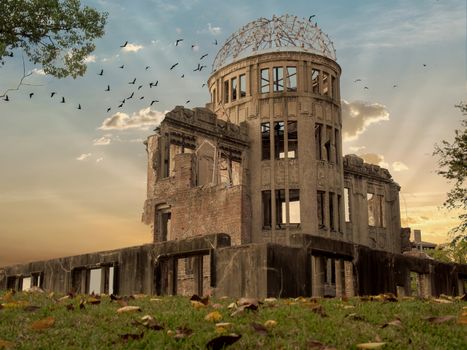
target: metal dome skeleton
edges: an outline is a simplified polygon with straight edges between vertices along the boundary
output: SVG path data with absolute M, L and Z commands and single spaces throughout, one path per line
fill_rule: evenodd
M 273 19 L 260 18 L 247 24 L 228 38 L 217 54 L 212 66 L 213 72 L 223 66 L 249 54 L 253 54 L 264 52 L 281 50 L 306 51 L 327 57 L 335 61 L 336 59 L 336 52 L 332 42 L 326 34 L 314 23 L 307 20 L 286 14 L 279 17 L 273 16 Z

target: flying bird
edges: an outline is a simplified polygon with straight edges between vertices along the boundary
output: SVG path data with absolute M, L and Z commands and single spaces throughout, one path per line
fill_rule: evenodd
M 130 96 L 125 99 L 129 99 L 133 98 L 134 94 L 134 92 L 132 92 Z
M 364 89 L 369 89 L 369 88 L 365 86 Z
M 120 69 L 123 69 L 124 67 L 124 65 L 119 66 Z
M 202 87 L 205 87 L 206 85 L 206 83 L 204 83 L 203 82 Z
M 199 71 L 201 66 L 199 63 L 198 64 L 197 68 L 192 71 Z
M 60 103 L 65 103 L 65 99 L 63 96 L 62 99 Z
M 149 87 L 152 88 L 153 86 L 157 86 L 158 85 L 158 81 L 155 82 L 157 83 L 150 82 Z
M 125 99 L 124 98 L 121 102 L 121 104 L 124 104 L 125 103 Z
M 127 84 L 135 84 L 136 80 L 136 78 L 133 78 L 135 79 Z
M 31 99 L 34 94 L 35 93 L 29 93 L 29 98 Z
M 311 19 L 315 17 L 317 15 L 312 15 L 310 17 L 309 15 L 309 20 L 311 23 Z
M 110 107 L 108 108 L 107 109 L 107 114 L 111 109 L 111 107 Z
M 111 86 L 107 85 L 107 89 L 104 91 L 110 91 L 110 87 Z
M 50 97 L 53 98 L 53 96 L 57 93 L 55 92 L 51 92 L 51 93 Z
M 128 41 L 126 41 L 123 45 L 119 46 L 122 48 L 126 47 L 128 43 Z
M 151 67 L 149 66 L 147 66 L 146 65 L 145 70 L 147 70 Z
M 8 95 L 5 95 L 4 101 L 9 102 L 10 101 Z
M 123 107 L 123 103 L 122 102 L 119 106 L 118 104 L 118 108 L 122 108 Z
M 202 65 L 199 69 L 200 72 L 202 69 L 208 67 L 206 65 Z
M 150 104 L 151 107 L 154 103 L 159 102 L 158 100 L 152 100 Z
M 188 100 L 187 99 L 186 104 L 190 103 L 190 100 Z
M 178 46 L 179 42 L 182 42 L 184 40 L 182 39 L 177 39 L 176 42 L 176 46 Z
M 141 95 L 140 100 L 144 99 L 144 96 L 142 96 Z
M 98 75 L 102 76 L 104 71 L 102 68 L 99 74 L 98 72 Z
M 181 78 L 184 78 L 184 74 L 183 75 L 182 73 Z
M 206 54 L 202 55 L 200 59 L 201 60 L 207 56 L 208 56 L 207 52 Z
M 397 86 L 398 85 L 393 85 L 393 88 L 396 88 Z
M 172 69 L 175 68 L 179 63 L 178 62 L 174 64 L 170 67 L 170 70 L 174 70 Z
M 79 110 L 81 110 L 82 109 L 80 103 L 77 108 Z
M 355 79 L 354 82 L 356 82 L 363 81 L 361 79 Z
M 215 45 L 219 44 L 218 43 L 216 38 L 213 43 Z
M 423 63 L 423 67 L 426 67 L 428 65 L 424 64 Z
M 140 90 L 143 86 L 144 85 L 139 85 L 137 89 Z

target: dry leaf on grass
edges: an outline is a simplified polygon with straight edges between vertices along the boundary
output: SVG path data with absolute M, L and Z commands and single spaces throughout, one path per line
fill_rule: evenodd
M 222 323 L 216 323 L 215 328 L 216 333 L 223 333 L 228 332 L 226 331 L 232 327 L 232 323 L 224 322 Z
M 308 340 L 306 344 L 307 344 L 307 349 L 320 350 L 338 350 L 334 347 L 330 346 L 328 346 L 318 341 L 314 340 Z
M 207 306 L 199 301 L 190 301 L 191 305 L 196 309 L 206 308 L 205 307 Z
M 49 317 L 33 322 L 31 325 L 31 329 L 36 330 L 42 330 L 47 329 L 51 327 L 55 324 L 55 318 L 51 317 Z
M 238 341 L 241 337 L 242 336 L 234 333 L 231 333 L 231 334 L 219 336 L 209 341 L 206 345 L 207 349 L 215 350 L 219 350 L 223 349 L 228 346 L 233 344 Z
M 427 321 L 434 324 L 438 324 L 448 322 L 453 320 L 457 318 L 456 317 L 451 315 L 447 315 L 445 316 L 431 317 L 423 318 Z
M 254 330 L 258 333 L 262 334 L 263 335 L 267 335 L 268 331 L 268 329 L 264 326 L 263 325 L 258 323 L 252 322 L 251 325 Z
M 218 322 L 219 321 L 222 319 L 222 315 L 217 311 L 213 311 L 205 316 L 205 320 L 208 321 Z
M 269 320 L 265 321 L 264 325 L 267 329 L 271 329 L 277 326 L 277 321 L 273 320 Z
M 203 303 L 204 305 L 208 305 L 209 301 L 209 296 L 206 296 L 202 298 L 196 294 L 194 294 L 190 299 L 190 301 L 197 301 Z
M 137 299 L 141 299 L 147 297 L 147 295 L 143 294 L 134 294 L 133 293 L 132 298 Z
M 193 334 L 193 330 L 187 327 L 177 327 L 175 333 L 174 338 L 177 339 L 181 339 L 186 338 L 192 335 Z
M 320 305 L 319 304 L 313 305 L 312 303 L 311 308 L 311 310 L 315 313 L 319 315 L 324 318 L 328 316 L 324 310 L 324 308 Z
M 387 343 L 383 342 L 368 342 L 370 343 L 365 343 L 357 344 L 356 347 L 360 349 L 378 349 L 382 347 Z
M 266 298 L 262 301 L 265 303 L 267 303 L 272 304 L 277 302 L 277 299 L 272 297 L 270 298 Z
M 165 329 L 164 328 L 162 325 L 158 324 L 156 320 L 151 316 L 150 315 L 146 315 L 142 317 L 141 318 L 141 319 L 136 321 L 136 324 L 140 324 L 148 328 L 156 331 L 161 330 Z
M 401 319 L 397 318 L 394 320 L 389 322 L 382 325 L 381 328 L 384 328 L 389 326 L 402 327 Z
M 0 349 L 10 349 L 14 347 L 14 343 L 4 340 L 0 339 Z
M 257 310 L 259 303 L 258 299 L 254 298 L 241 298 L 237 301 L 237 305 L 239 306 L 243 306 L 247 305 L 248 306 L 255 306 Z
M 87 304 L 96 305 L 100 304 L 101 302 L 101 300 L 95 297 L 89 297 L 86 301 Z
M 117 312 L 118 313 L 134 312 L 138 311 L 139 313 L 141 310 L 142 309 L 138 306 L 125 306 L 123 307 L 118 309 Z

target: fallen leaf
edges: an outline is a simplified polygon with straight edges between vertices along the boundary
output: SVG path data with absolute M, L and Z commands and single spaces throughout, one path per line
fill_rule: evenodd
M 216 333 L 224 333 L 229 329 L 232 327 L 232 323 L 225 322 L 223 323 L 218 323 L 215 325 L 216 329 Z
M 31 324 L 31 329 L 36 330 L 40 330 L 47 329 L 51 327 L 55 324 L 55 319 L 52 317 L 48 317 L 34 322 Z
M 377 349 L 382 347 L 387 343 L 383 342 L 371 342 L 369 343 L 365 343 L 357 344 L 356 347 L 360 349 Z
M 352 309 L 356 307 L 353 305 L 344 305 L 343 308 L 346 309 Z
M 277 326 L 277 321 L 273 320 L 269 320 L 265 321 L 264 325 L 267 329 L 271 329 Z
M 28 305 L 30 306 L 25 306 L 23 309 L 24 311 L 29 312 L 34 312 L 40 309 L 40 307 L 38 306 L 32 305 Z
M 101 303 L 101 300 L 97 298 L 93 297 L 91 297 L 86 300 L 87 305 L 88 304 L 95 305 L 97 305 Z
M 200 309 L 206 307 L 206 305 L 198 301 L 191 301 L 191 305 L 196 309 Z
M 4 340 L 0 339 L 0 349 L 9 349 L 14 347 L 14 343 Z
M 264 326 L 263 325 L 258 323 L 252 322 L 251 325 L 254 330 L 259 333 L 263 335 L 266 335 L 268 333 L 268 329 Z
M 190 336 L 193 332 L 193 330 L 187 327 L 180 327 L 176 329 L 174 337 L 176 339 L 182 339 Z
M 21 308 L 27 306 L 29 303 L 25 301 L 21 301 L 22 300 L 18 301 L 14 301 L 7 303 L 2 304 L 3 308 Z
M 175 332 L 171 330 L 169 330 L 168 329 L 167 334 L 169 337 L 173 337 L 175 334 Z
M 453 320 L 457 318 L 456 317 L 451 315 L 446 315 L 448 316 L 430 317 L 425 318 L 425 320 L 429 322 L 434 324 L 438 324 L 448 322 Z
M 206 296 L 202 298 L 196 294 L 194 294 L 190 299 L 190 301 L 197 301 L 203 303 L 204 305 L 208 305 L 209 301 L 209 296 Z
M 237 305 L 239 306 L 248 305 L 252 305 L 256 306 L 256 310 L 258 308 L 259 304 L 259 303 L 258 299 L 254 298 L 241 298 L 237 301 Z
M 138 306 L 125 306 L 123 307 L 118 309 L 117 312 L 117 313 L 121 313 L 141 311 L 141 308 Z
M 241 337 L 242 336 L 234 333 L 231 333 L 231 334 L 219 336 L 209 341 L 206 345 L 207 349 L 215 350 L 219 350 L 223 349 L 228 346 L 233 344 L 238 341 Z
M 68 295 L 66 295 L 58 299 L 59 303 L 60 302 L 70 299 L 70 296 Z
M 163 326 L 159 325 L 153 317 L 149 315 L 145 315 L 140 319 L 139 323 L 148 328 L 154 330 L 163 330 L 164 328 Z
M 219 321 L 222 319 L 222 315 L 217 311 L 213 311 L 205 316 L 205 320 L 208 321 L 218 322 Z
M 37 286 L 33 286 L 26 290 L 26 292 L 31 293 L 45 293 L 45 291 L 39 287 Z
M 325 350 L 338 350 L 334 347 L 328 346 L 318 341 L 314 340 L 308 340 L 306 344 L 308 349 Z
M 84 306 L 85 302 L 84 299 L 81 299 L 79 304 L 79 308 L 81 309 L 85 309 L 85 304 Z
M 266 298 L 262 301 L 265 303 L 273 303 L 277 302 L 277 299 L 275 298 Z
M 402 327 L 401 319 L 397 318 L 394 320 L 389 322 L 382 325 L 381 328 L 384 328 L 389 326 Z
M 162 301 L 162 299 L 158 298 L 151 298 L 150 301 L 153 302 L 158 302 Z
M 144 332 L 143 332 L 139 334 L 131 334 L 131 333 L 120 335 L 120 339 L 121 338 L 126 341 L 131 340 L 138 340 L 143 338 L 144 336 Z
M 459 296 L 459 300 L 463 301 L 467 301 L 467 294 L 463 294 L 462 296 Z
M 237 304 L 234 302 L 230 303 L 227 307 L 229 309 L 233 309 L 237 308 Z
M 432 299 L 432 301 L 433 301 L 440 304 L 449 304 L 454 303 L 450 300 L 438 298 L 436 299 Z

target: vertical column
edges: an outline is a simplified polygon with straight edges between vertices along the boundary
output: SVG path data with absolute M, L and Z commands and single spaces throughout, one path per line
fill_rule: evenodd
M 335 259 L 335 275 L 336 293 L 336 297 L 341 297 L 345 295 L 345 284 L 344 267 L 344 263 L 342 259 Z
M 431 279 L 430 274 L 420 274 L 418 275 L 419 283 L 419 293 L 420 297 L 424 298 L 428 298 L 432 296 Z
M 323 257 L 317 256 L 312 256 L 312 297 L 324 297 L 324 292 L 325 268 L 325 262 Z
M 167 289 L 168 295 L 176 295 L 177 291 L 177 281 L 178 263 L 178 259 L 175 257 L 171 257 L 168 261 L 168 272 L 167 270 L 168 278 Z
M 354 297 L 355 295 L 355 286 L 354 282 L 353 265 L 352 261 L 345 261 L 343 262 L 344 266 L 344 284 L 345 296 L 348 297 Z
M 204 256 L 201 255 L 193 257 L 193 263 L 194 283 L 194 292 L 200 296 L 204 295 L 203 294 L 203 257 Z
M 101 268 L 101 275 L 100 290 L 100 294 L 109 294 L 109 267 L 107 266 L 105 266 Z

